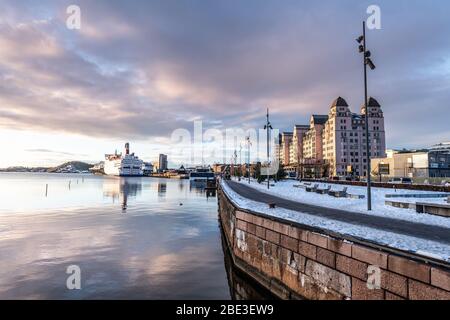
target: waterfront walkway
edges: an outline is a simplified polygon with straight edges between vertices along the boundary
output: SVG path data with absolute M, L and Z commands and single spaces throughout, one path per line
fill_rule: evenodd
M 232 181 L 226 181 L 229 187 L 241 196 L 253 201 L 264 203 L 275 203 L 277 207 L 312 215 L 356 225 L 368 227 L 383 231 L 392 232 L 398 234 L 424 239 L 450 245 L 450 230 L 447 228 L 402 220 L 393 218 L 388 218 L 361 213 L 342 210 L 302 203 L 282 198 L 276 196 L 261 192 L 244 184 Z

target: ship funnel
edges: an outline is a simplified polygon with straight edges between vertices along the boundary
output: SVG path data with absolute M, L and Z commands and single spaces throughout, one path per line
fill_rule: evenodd
M 128 141 L 125 145 L 125 151 L 126 155 L 129 155 L 129 145 Z

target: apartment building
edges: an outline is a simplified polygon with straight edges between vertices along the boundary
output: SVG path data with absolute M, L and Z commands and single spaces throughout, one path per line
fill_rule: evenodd
M 293 133 L 291 132 L 283 132 L 281 135 L 281 143 L 279 152 L 280 154 L 280 161 L 282 165 L 289 165 L 290 161 L 290 153 L 292 150 L 291 146 L 293 137 Z
M 377 101 L 371 97 L 368 102 L 369 122 L 369 151 L 366 150 L 365 115 L 365 109 L 362 105 L 359 113 L 352 113 L 348 104 L 342 97 L 338 97 L 331 105 L 328 115 L 311 115 L 309 126 L 301 125 L 295 125 L 292 137 L 289 160 L 291 164 L 297 164 L 300 170 L 312 170 L 315 176 L 343 176 L 347 175 L 362 176 L 367 176 L 367 167 L 366 156 L 368 151 L 371 157 L 385 157 L 385 141 L 384 118 L 381 107 Z M 290 163 L 285 161 L 285 165 Z
M 290 162 L 289 164 L 293 166 L 298 165 L 303 157 L 303 139 L 306 133 L 310 128 L 310 126 L 306 125 L 295 125 L 294 128 L 292 141 L 291 145 L 290 156 Z
M 332 103 L 324 130 L 323 137 L 323 153 L 325 162 L 329 167 L 329 175 L 334 176 L 350 175 L 361 176 L 367 176 L 367 167 L 366 157 L 368 151 L 370 157 L 385 157 L 385 142 L 384 119 L 381 107 L 374 98 L 370 98 L 368 103 L 369 121 L 369 151 L 366 150 L 365 115 L 365 109 L 363 104 L 359 114 L 351 112 L 347 102 L 340 97 Z

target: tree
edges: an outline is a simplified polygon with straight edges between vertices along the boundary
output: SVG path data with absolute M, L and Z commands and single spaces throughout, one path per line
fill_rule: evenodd
M 286 176 L 286 172 L 282 166 L 280 166 L 277 172 L 276 176 L 276 180 L 278 181 L 284 179 Z
M 265 181 L 266 177 L 262 175 L 261 174 L 261 164 L 262 163 L 258 162 L 255 167 L 254 176 L 259 184 L 260 183 L 264 181 Z
M 330 167 L 328 163 L 325 163 L 322 167 L 322 177 L 329 177 L 329 169 Z

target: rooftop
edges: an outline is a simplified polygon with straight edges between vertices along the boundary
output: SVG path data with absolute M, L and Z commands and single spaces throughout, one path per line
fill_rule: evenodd
M 331 106 L 331 107 L 338 106 L 348 107 L 348 106 L 347 102 L 343 98 L 339 96 L 336 100 L 334 100 Z
M 368 106 L 371 107 L 380 107 L 380 105 L 377 100 L 372 97 L 369 98 Z
M 314 124 L 325 124 L 325 123 L 328 119 L 328 115 L 312 115 L 313 120 Z

